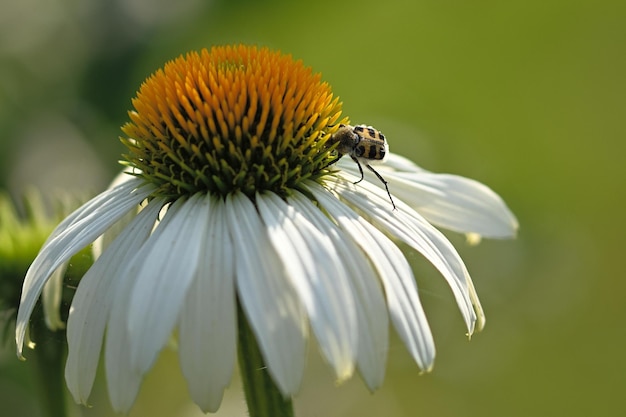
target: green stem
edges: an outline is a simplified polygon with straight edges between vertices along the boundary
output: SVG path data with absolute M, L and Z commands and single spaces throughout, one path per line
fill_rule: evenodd
M 283 396 L 274 382 L 268 372 L 254 334 L 241 307 L 238 302 L 238 353 L 240 370 L 250 417 L 294 417 L 292 400 Z
M 64 417 L 68 415 L 64 376 L 64 366 L 66 350 L 65 335 L 64 331 L 51 331 L 46 327 L 42 313 L 41 316 L 33 320 L 34 325 L 31 330 L 34 341 L 38 342 L 35 349 L 33 350 L 36 373 L 41 393 L 43 415 L 54 417 Z

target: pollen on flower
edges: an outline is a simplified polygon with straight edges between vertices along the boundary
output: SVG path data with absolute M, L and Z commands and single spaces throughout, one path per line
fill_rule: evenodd
M 268 49 L 242 45 L 220 47 L 189 53 L 168 63 L 145 81 L 133 101 L 134 111 L 129 112 L 131 121 L 121 128 L 127 137 L 121 139 L 130 151 L 124 156 L 127 164 L 139 170 L 139 175 L 158 186 L 160 195 L 172 197 L 200 192 L 210 192 L 222 195 L 238 190 L 252 197 L 256 191 L 269 190 L 285 196 L 304 179 L 318 179 L 329 172 L 325 169 L 332 158 L 327 140 L 345 120 L 341 120 L 341 102 L 333 95 L 329 85 L 321 80 L 321 76 L 291 57 Z

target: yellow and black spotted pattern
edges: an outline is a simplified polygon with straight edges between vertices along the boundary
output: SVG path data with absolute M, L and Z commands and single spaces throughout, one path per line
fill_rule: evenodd
M 381 132 L 370 126 L 358 125 L 353 128 L 353 131 L 360 137 L 354 149 L 354 156 L 360 158 L 364 158 L 372 160 L 383 160 L 386 154 L 385 137 Z
M 331 137 L 328 142 L 329 145 L 336 145 L 337 157 L 328 164 L 331 165 L 339 160 L 343 155 L 348 154 L 358 167 L 360 175 L 360 179 L 355 184 L 363 180 L 364 174 L 361 164 L 364 164 L 383 184 L 395 211 L 396 207 L 389 190 L 387 181 L 369 164 L 369 161 L 382 161 L 388 152 L 388 146 L 384 135 L 376 129 L 370 126 L 362 125 L 353 126 L 341 124 L 336 132 Z

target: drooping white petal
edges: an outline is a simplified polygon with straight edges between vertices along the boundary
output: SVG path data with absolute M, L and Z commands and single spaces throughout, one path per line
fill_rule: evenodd
M 128 225 L 137 215 L 138 211 L 142 208 L 140 204 L 136 210 L 132 210 L 128 212 L 123 216 L 94 241 L 91 249 L 92 255 L 96 261 L 106 249 L 113 241 Z
M 67 230 L 71 226 L 76 223 L 81 221 L 85 218 L 102 209 L 107 202 L 111 202 L 115 203 L 117 199 L 123 196 L 128 196 L 132 193 L 137 193 L 139 189 L 144 190 L 149 194 L 148 190 L 154 190 L 154 186 L 144 183 L 140 178 L 133 178 L 128 181 L 110 188 L 97 195 L 64 218 L 60 224 L 55 228 L 46 241 L 43 246 L 45 246 L 59 235 Z
M 336 188 L 341 197 L 367 215 L 371 222 L 409 245 L 419 252 L 435 266 L 447 281 L 457 302 L 467 326 L 469 334 L 473 333 L 478 315 L 482 317 L 482 311 L 479 304 L 475 304 L 470 294 L 468 283 L 471 279 L 463 262 L 455 248 L 442 233 L 432 226 L 422 217 L 401 200 L 395 199 L 398 210 L 392 211 L 388 196 L 383 190 L 367 182 L 361 183 L 364 191 L 354 190 L 353 185 L 339 181 Z
M 256 203 L 261 217 L 267 228 L 270 240 L 287 270 L 287 275 L 298 293 L 308 312 L 309 320 L 324 356 L 333 367 L 339 380 L 345 380 L 352 375 L 356 356 L 357 328 L 354 297 L 343 263 L 335 250 L 332 240 L 318 229 L 301 213 L 274 193 L 265 193 L 256 195 Z
M 60 311 L 60 307 L 63 290 L 63 282 L 67 264 L 63 264 L 62 266 L 56 269 L 43 287 L 42 298 L 42 305 L 43 305 L 45 321 L 48 328 L 54 331 L 55 330 L 63 329 L 65 325 L 61 318 Z
M 380 161 L 370 161 L 371 163 L 376 164 L 376 171 L 379 167 L 382 169 L 389 167 L 399 171 L 420 172 L 425 171 L 409 159 L 394 153 L 387 153 L 385 156 L 384 162 Z M 357 175 L 360 179 L 360 173 L 356 164 L 349 158 L 341 158 L 335 166 L 343 171 L 346 171 L 354 175 Z M 368 172 L 365 169 L 364 172 Z
M 127 322 L 133 285 L 136 277 L 143 263 L 144 244 L 140 250 L 126 263 L 120 265 L 121 271 L 117 275 L 117 282 L 115 286 L 115 292 L 110 310 L 110 316 L 107 324 L 104 355 L 107 387 L 110 401 L 113 409 L 119 413 L 127 413 L 133 405 L 139 390 L 144 375 L 132 365 L 130 352 L 132 339 L 137 335 L 130 334 Z
M 415 209 L 432 224 L 461 233 L 472 233 L 489 238 L 514 238 L 518 228 L 517 220 L 499 195 L 483 184 L 474 180 L 456 175 L 432 173 L 421 168 L 408 159 L 395 154 L 390 154 L 385 164 L 376 168 L 388 182 L 391 193 Z M 355 176 L 360 175 L 355 164 L 348 160 L 341 163 L 341 168 Z M 370 179 L 372 183 L 379 187 L 383 186 L 377 179 Z
M 433 338 L 417 293 L 417 287 L 410 267 L 402 253 L 385 235 L 319 185 L 314 183 L 309 183 L 308 187 L 315 197 L 325 209 L 335 220 L 345 233 L 351 236 L 355 243 L 359 245 L 368 256 L 370 261 L 377 271 L 384 288 L 391 319 L 399 335 L 420 367 L 425 370 L 430 370 L 434 362 L 435 350 Z
M 117 287 L 120 283 L 120 269 L 125 267 L 149 236 L 160 209 L 164 201 L 156 199 L 151 201 L 143 211 L 139 213 L 111 244 L 101 257 L 97 260 L 82 278 L 74 296 L 69 314 L 67 331 L 68 347 L 68 356 L 65 371 L 65 375 L 68 387 L 74 398 L 78 402 L 86 404 L 93 384 L 100 355 L 106 323 L 109 319 L 112 304 L 117 292 Z
M 385 177 L 392 185 L 392 193 L 416 209 L 431 223 L 450 230 L 462 233 L 475 233 L 483 237 L 492 238 L 514 238 L 518 228 L 518 222 L 499 195 L 483 184 L 474 180 L 454 175 L 423 172 L 418 174 L 398 172 L 386 172 Z
M 237 290 L 241 304 L 259 345 L 270 374 L 283 394 L 287 396 L 295 394 L 300 385 L 304 368 L 306 340 L 308 335 L 305 309 L 302 305 L 291 283 L 286 276 L 286 271 L 281 260 L 276 253 L 267 234 L 266 228 L 262 222 L 252 202 L 242 193 L 229 195 L 226 199 L 226 210 L 229 228 L 234 250 L 238 257 L 235 267 Z
M 288 200 L 297 210 L 301 212 L 325 235 L 329 237 L 338 256 L 348 273 L 348 277 L 355 300 L 355 311 L 358 323 L 357 364 L 361 375 L 369 388 L 373 391 L 381 386 L 384 378 L 386 359 L 388 348 L 388 317 L 386 305 L 378 277 L 371 267 L 368 258 L 349 236 L 340 229 L 314 205 L 309 198 L 295 191 Z
M 133 404 L 139 390 L 144 375 L 138 368 L 132 357 L 132 349 L 138 335 L 130 332 L 129 319 L 130 312 L 133 307 L 131 301 L 136 283 L 148 255 L 153 248 L 156 234 L 163 234 L 158 229 L 146 240 L 139 250 L 134 253 L 128 261 L 120 265 L 119 271 L 116 275 L 118 280 L 108 323 L 105 341 L 105 368 L 107 376 L 107 386 L 111 403 L 115 412 L 127 413 Z M 166 216 L 159 225 L 164 227 L 169 223 L 182 204 L 182 199 L 180 204 L 170 210 L 172 216 Z M 159 204 L 158 209 L 161 214 L 163 205 Z
M 200 261 L 192 284 L 188 292 L 181 313 L 179 329 L 179 355 L 182 372 L 187 381 L 191 398 L 205 412 L 215 412 L 220 407 L 224 390 L 230 382 L 234 370 L 236 350 L 236 317 L 234 267 L 235 256 L 228 230 L 223 200 L 208 196 L 204 215 L 209 221 L 200 232 L 202 236 Z
M 468 271 L 466 269 L 466 276 L 469 294 L 469 296 L 477 316 L 476 322 L 475 331 L 482 331 L 485 325 L 486 319 L 484 312 L 477 293 L 472 280 L 470 276 Z M 471 337 L 472 333 L 473 332 L 469 331 L 467 336 Z
M 152 186 L 136 187 L 141 183 L 137 181 L 130 181 L 120 186 L 109 190 L 91 200 L 65 219 L 55 230 L 46 242 L 28 270 L 23 284 L 22 293 L 16 324 L 16 343 L 18 356 L 22 358 L 24 335 L 30 316 L 43 287 L 50 276 L 58 267 L 87 245 L 92 242 L 109 227 L 148 196 L 153 190 Z
M 92 248 L 92 252 L 94 259 L 98 259 L 101 254 L 108 246 L 132 220 L 137 215 L 137 211 L 130 211 L 118 221 L 109 228 L 93 242 Z M 114 188 L 129 181 L 133 181 L 136 177 L 130 173 L 132 169 L 129 168 L 119 173 L 112 181 L 108 188 Z M 141 205 L 137 208 L 140 209 Z
M 384 166 L 389 167 L 397 171 L 404 171 L 417 173 L 422 172 L 428 172 L 416 164 L 411 160 L 403 156 L 393 153 L 389 153 L 386 158 Z
M 206 229 L 208 200 L 202 198 L 201 194 L 195 194 L 186 201 L 180 198 L 170 206 L 164 218 L 144 246 L 143 261 L 132 290 L 128 315 L 128 329 L 132 336 L 130 355 L 132 364 L 138 372 L 143 373 L 149 369 L 169 338 L 178 319 L 186 295 L 197 270 L 201 252 L 202 234 Z

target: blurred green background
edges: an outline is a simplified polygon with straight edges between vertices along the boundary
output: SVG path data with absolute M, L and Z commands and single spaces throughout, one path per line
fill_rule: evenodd
M 384 388 L 371 395 L 357 376 L 339 387 L 313 348 L 304 384 L 295 402 L 298 416 L 559 416 L 620 415 L 626 407 L 626 313 L 624 272 L 626 181 L 626 1 L 407 1 L 260 1 L 142 0 L 88 1 L 2 0 L 0 18 L 0 188 L 17 195 L 32 184 L 48 192 L 59 189 L 94 194 L 102 190 L 119 169 L 117 161 L 124 147 L 117 140 L 131 100 L 144 77 L 184 51 L 218 44 L 243 42 L 267 46 L 293 54 L 318 71 L 344 102 L 344 111 L 354 123 L 374 124 L 388 136 L 392 149 L 432 171 L 460 174 L 483 182 L 501 194 L 521 222 L 516 241 L 485 241 L 477 247 L 468 246 L 461 237 L 451 236 L 472 274 L 487 314 L 487 328 L 468 342 L 451 294 L 436 272 L 416 254 L 410 255 L 439 352 L 433 373 L 422 376 L 395 335 L 392 339 Z M 148 375 L 131 416 L 189 416 L 202 415 L 190 401 L 173 351 L 165 351 L 155 369 Z M 18 362 L 11 340 L 0 349 L 0 408 L 15 416 L 41 416 L 32 375 L 32 361 Z M 239 379 L 235 379 L 217 416 L 245 416 Z M 76 415 L 112 416 L 101 378 L 92 397 L 92 408 L 76 410 Z

